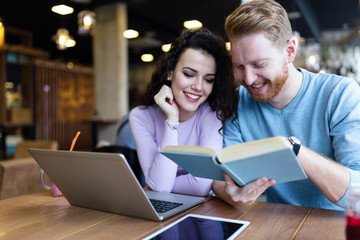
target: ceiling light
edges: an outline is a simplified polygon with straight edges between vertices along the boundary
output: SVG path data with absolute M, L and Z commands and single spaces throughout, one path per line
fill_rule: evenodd
M 298 19 L 302 17 L 301 13 L 297 11 L 292 11 L 287 13 L 288 15 L 289 20 L 293 20 Z
M 79 12 L 77 16 L 78 18 L 78 33 L 81 35 L 85 35 L 89 34 L 91 35 L 94 33 L 95 25 L 95 13 L 91 11 L 87 10 L 82 10 L 84 11 Z
M 185 21 L 184 24 L 183 24 L 185 28 L 190 29 L 194 29 L 202 27 L 202 23 L 200 21 L 196 20 L 188 20 L 190 21 Z
M 68 70 L 69 69 L 73 69 L 74 65 L 74 63 L 72 62 L 68 62 L 67 65 Z
M 317 56 L 313 53 L 311 53 L 308 57 L 308 59 L 310 66 L 314 67 L 317 63 Z
M 306 60 L 306 67 L 312 70 L 318 71 L 319 69 L 320 56 L 316 53 L 315 52 L 311 52 L 307 55 Z
M 54 34 L 52 38 L 55 42 L 56 43 L 59 50 L 64 50 L 68 48 L 68 47 L 72 47 L 76 45 L 76 43 L 72 37 L 69 34 L 68 30 L 64 28 L 60 28 L 62 29 L 58 29 L 57 33 L 55 35 Z
M 321 68 L 318 73 L 321 73 L 326 74 L 327 73 L 325 69 Z
M 2 47 L 4 45 L 5 41 L 5 31 L 2 21 L 1 17 L 0 19 L 0 47 Z
M 251 2 L 251 0 L 241 0 L 241 5 Z
M 125 30 L 123 33 L 123 36 L 128 39 L 137 38 L 139 35 L 138 31 L 130 29 L 127 29 L 129 30 Z
M 141 56 L 141 60 L 144 62 L 152 62 L 154 58 L 152 54 L 144 54 L 142 55 Z
M 73 39 L 72 39 L 70 35 L 70 40 L 69 38 L 66 42 L 66 46 L 67 48 L 72 47 L 74 47 L 76 45 L 76 41 Z
M 59 5 L 53 6 L 51 10 L 56 13 L 60 14 L 61 15 L 65 15 L 73 13 L 73 11 L 74 11 L 72 7 L 67 6 L 63 4 Z
M 171 46 L 171 44 L 163 44 L 161 48 L 163 52 L 168 52 L 170 50 Z

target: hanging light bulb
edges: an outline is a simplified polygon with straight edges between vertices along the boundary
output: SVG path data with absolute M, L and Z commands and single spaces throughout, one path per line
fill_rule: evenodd
M 170 50 L 171 46 L 171 44 L 163 44 L 161 48 L 163 52 L 168 52 Z
M 200 21 L 196 20 L 187 20 L 189 21 L 185 21 L 183 24 L 185 28 L 190 29 L 194 29 L 201 28 L 203 25 Z
M 306 60 L 306 64 L 307 68 L 312 69 L 316 71 L 319 71 L 320 69 L 320 57 L 318 53 L 314 52 L 310 52 L 307 57 Z
M 251 2 L 253 0 L 241 0 L 241 5 Z
M 3 23 L 2 24 L 2 20 L 0 17 L 0 46 L 1 48 L 4 44 L 5 42 L 5 31 Z
M 141 56 L 141 60 L 144 62 L 152 62 L 154 58 L 152 54 L 142 54 Z
M 61 15 L 67 15 L 73 13 L 73 8 L 63 4 L 59 5 L 57 5 L 52 7 L 51 9 L 52 11 Z
M 87 10 L 82 10 L 84 11 L 79 12 L 77 18 L 78 16 L 78 33 L 81 35 L 85 35 L 90 34 L 91 36 L 94 32 L 95 24 L 95 13 L 91 11 Z
M 76 43 L 72 37 L 69 34 L 68 30 L 64 28 L 60 28 L 62 29 L 58 29 L 57 33 L 52 37 L 54 41 L 55 41 L 59 50 L 64 50 L 68 48 L 68 47 L 72 47 L 76 45 Z
M 132 29 L 128 29 L 123 32 L 123 36 L 127 39 L 130 39 L 137 38 L 139 35 L 138 31 Z

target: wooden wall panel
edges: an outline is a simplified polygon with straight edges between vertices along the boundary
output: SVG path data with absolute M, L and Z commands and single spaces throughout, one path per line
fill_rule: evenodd
M 91 118 L 94 114 L 95 105 L 94 96 L 94 80 L 92 68 L 82 67 L 74 67 L 70 69 L 65 64 L 43 61 L 36 61 L 35 66 L 35 90 L 36 98 L 35 109 L 36 139 L 51 140 L 57 140 L 59 143 L 59 149 L 68 150 L 77 131 L 82 131 L 75 146 L 74 150 L 92 150 L 93 136 L 91 122 Z

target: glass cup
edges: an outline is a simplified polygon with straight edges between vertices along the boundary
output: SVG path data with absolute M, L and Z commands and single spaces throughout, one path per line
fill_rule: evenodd
M 51 180 L 50 185 L 51 186 L 49 186 L 44 183 L 44 181 L 43 177 L 44 171 L 42 168 L 40 171 L 40 182 L 43 188 L 47 190 L 51 190 L 52 192 L 52 196 L 57 197 L 63 196 L 63 194 L 61 192 Z
M 349 188 L 349 192 L 348 199 L 346 204 L 345 221 L 346 229 L 345 231 L 347 240 L 355 240 L 355 239 L 359 240 L 360 238 L 360 182 L 356 182 L 358 183 L 354 183 L 350 184 Z

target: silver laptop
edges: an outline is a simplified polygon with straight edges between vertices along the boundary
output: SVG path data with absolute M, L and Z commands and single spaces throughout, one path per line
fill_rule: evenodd
M 162 220 L 168 217 L 185 210 L 204 201 L 205 198 L 178 194 L 156 192 L 154 191 L 144 191 L 137 180 L 125 158 L 122 154 L 108 153 L 49 150 L 29 149 L 29 151 L 44 171 L 49 176 L 65 197 L 72 205 L 136 217 L 158 221 Z M 163 205 L 163 201 L 172 202 L 176 204 L 164 203 L 168 206 L 177 205 L 175 208 L 162 212 L 157 212 L 151 202 L 161 202 Z

